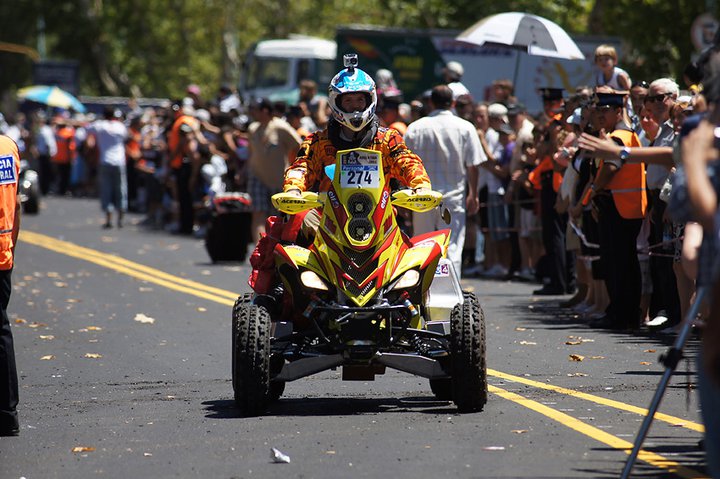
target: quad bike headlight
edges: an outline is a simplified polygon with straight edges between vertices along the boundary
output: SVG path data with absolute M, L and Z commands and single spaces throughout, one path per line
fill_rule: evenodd
M 322 290 L 327 291 L 328 288 L 324 281 L 314 272 L 309 270 L 305 270 L 300 275 L 300 279 L 303 285 L 309 289 Z
M 401 277 L 393 287 L 392 290 L 399 289 L 405 289 L 410 288 L 416 285 L 420 279 L 420 275 L 418 271 L 414 269 L 410 269 L 404 273 Z

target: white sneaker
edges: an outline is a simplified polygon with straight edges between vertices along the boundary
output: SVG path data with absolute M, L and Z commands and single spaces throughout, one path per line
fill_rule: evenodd
M 507 268 L 506 268 L 499 264 L 496 264 L 485 273 L 486 276 L 494 278 L 498 278 L 502 277 L 507 276 L 508 272 Z
M 464 269 L 462 272 L 462 276 L 467 277 L 476 277 L 484 273 L 485 269 L 481 263 L 477 263 Z
M 663 315 L 658 315 L 651 320 L 644 324 L 648 327 L 653 328 L 660 328 L 666 323 L 669 321 L 669 318 Z
M 535 280 L 535 276 L 533 272 L 528 268 L 524 268 L 526 269 L 521 270 L 517 275 L 518 278 L 526 281 L 533 281 Z

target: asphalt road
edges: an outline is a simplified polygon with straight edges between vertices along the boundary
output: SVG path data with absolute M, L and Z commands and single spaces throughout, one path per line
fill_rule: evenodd
M 201 240 L 142 230 L 135 215 L 123 229 L 102 230 L 98 202 L 89 200 L 50 198 L 38 216 L 25 216 L 17 254 L 10 307 L 21 385 L 21 436 L 0 439 L 0 478 L 171 477 L 234 478 L 437 477 L 618 478 L 627 455 L 622 449 L 633 441 L 663 370 L 656 360 L 674 338 L 595 331 L 557 307 L 557 299 L 532 300 L 532 284 L 470 280 L 462 282 L 480 297 L 487 319 L 490 398 L 483 412 L 459 416 L 452 404 L 433 398 L 426 380 L 390 370 L 373 382 L 344 382 L 332 371 L 289 383 L 282 399 L 263 418 L 240 418 L 233 406 L 230 373 L 230 312 L 234 296 L 247 290 L 247 264 L 211 265 Z M 633 477 L 703 477 L 704 454 L 697 448 L 701 435 L 697 393 L 693 390 L 694 364 L 682 363 L 666 394 Z M 276 448 L 290 457 L 290 464 L 273 463 L 270 448 Z M 686 351 L 697 350 L 693 340 Z

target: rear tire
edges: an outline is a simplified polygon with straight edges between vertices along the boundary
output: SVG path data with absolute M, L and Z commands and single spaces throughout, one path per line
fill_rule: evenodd
M 245 301 L 246 295 L 238 299 L 233 310 L 233 384 L 235 403 L 243 416 L 258 416 L 265 412 L 270 402 L 270 315 L 265 307 L 256 305 Z
M 481 411 L 487 401 L 487 385 L 485 333 L 485 325 L 484 314 L 477 298 L 473 293 L 463 292 L 464 302 L 455 306 L 451 314 L 451 346 L 452 398 L 460 413 L 465 413 Z
M 22 205 L 22 212 L 25 214 L 39 214 L 39 201 L 38 194 L 32 191 L 30 191 L 26 200 Z

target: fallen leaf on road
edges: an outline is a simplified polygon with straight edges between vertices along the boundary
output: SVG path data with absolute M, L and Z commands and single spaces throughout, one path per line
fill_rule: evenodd
M 517 327 L 516 326 L 515 331 L 526 331 L 526 328 L 522 327 Z
M 336 453 L 337 452 L 333 450 L 332 450 L 325 451 L 325 454 L 331 455 L 335 455 Z
M 143 457 L 151 457 L 152 455 L 152 453 L 147 453 L 146 451 L 143 455 L 145 456 Z
M 577 372 L 575 373 L 568 373 L 567 376 L 570 377 L 585 377 L 589 375 L 585 373 L 581 373 Z
M 77 299 L 70 298 L 65 301 L 68 303 L 79 303 L 80 301 L 81 300 Z
M 93 326 L 88 326 L 86 329 L 89 331 L 101 331 L 102 329 L 101 327 Z
M 85 358 L 96 359 L 102 358 L 102 355 L 97 353 L 86 353 L 84 356 Z
M 149 287 L 139 287 L 139 291 L 142 292 L 152 292 L 153 290 L 153 288 Z
M 201 275 L 208 276 L 212 275 L 211 271 L 207 270 L 202 270 L 201 273 Z
M 47 275 L 47 277 L 52 278 L 60 278 L 60 274 L 57 272 L 48 272 Z
M 27 320 L 20 318 L 16 319 L 15 318 L 15 323 L 18 324 L 23 324 L 27 323 Z
M 111 243 L 116 241 L 116 239 L 112 237 L 106 236 L 102 236 L 100 240 L 104 243 Z
M 605 359 L 605 357 L 603 356 L 594 356 L 590 357 L 590 359 Z
M 54 284 L 55 286 L 60 288 L 64 288 L 68 287 L 68 284 L 64 282 L 60 281 L 55 281 Z
M 55 336 L 53 335 L 40 335 L 39 338 L 45 340 L 51 340 L 55 339 Z
M 199 312 L 206 312 L 207 310 L 206 308 L 202 307 L 198 307 L 197 310 Z
M 584 360 L 585 358 L 584 356 L 576 354 L 573 354 L 569 355 L 569 360 L 579 362 Z
M 140 313 L 139 313 L 135 316 L 134 320 L 141 323 L 146 324 L 154 324 L 155 320 L 154 318 L 149 317 L 144 314 Z
M 28 327 L 33 328 L 47 327 L 47 324 L 43 323 L 42 323 L 33 322 L 29 324 Z
M 45 355 L 40 358 L 40 360 L 51 360 L 55 359 L 55 356 L 53 355 Z
M 648 353 L 654 353 L 657 351 L 654 349 L 646 349 L 648 350 L 644 350 L 643 352 Z
M 528 341 L 522 340 L 524 341 L 520 341 L 519 344 L 524 345 L 534 345 L 538 344 L 536 342 Z
M 640 365 L 651 365 L 651 363 L 646 361 L 642 361 L 641 363 L 640 361 Z
M 76 446 L 72 448 L 72 452 L 75 453 L 89 452 L 93 452 L 95 451 L 95 447 L 85 446 Z
M 178 244 L 171 244 L 166 246 L 166 249 L 172 251 L 178 250 L 180 247 L 180 245 Z
M 583 341 L 581 340 L 572 340 L 564 342 L 566 343 L 564 344 L 568 345 L 578 345 L 582 344 Z
M 523 434 L 528 432 L 528 430 L 521 429 L 518 429 L 510 431 L 517 434 Z
M 28 281 L 30 281 L 34 279 L 34 277 L 29 275 L 27 275 L 23 277 L 23 280 Z

